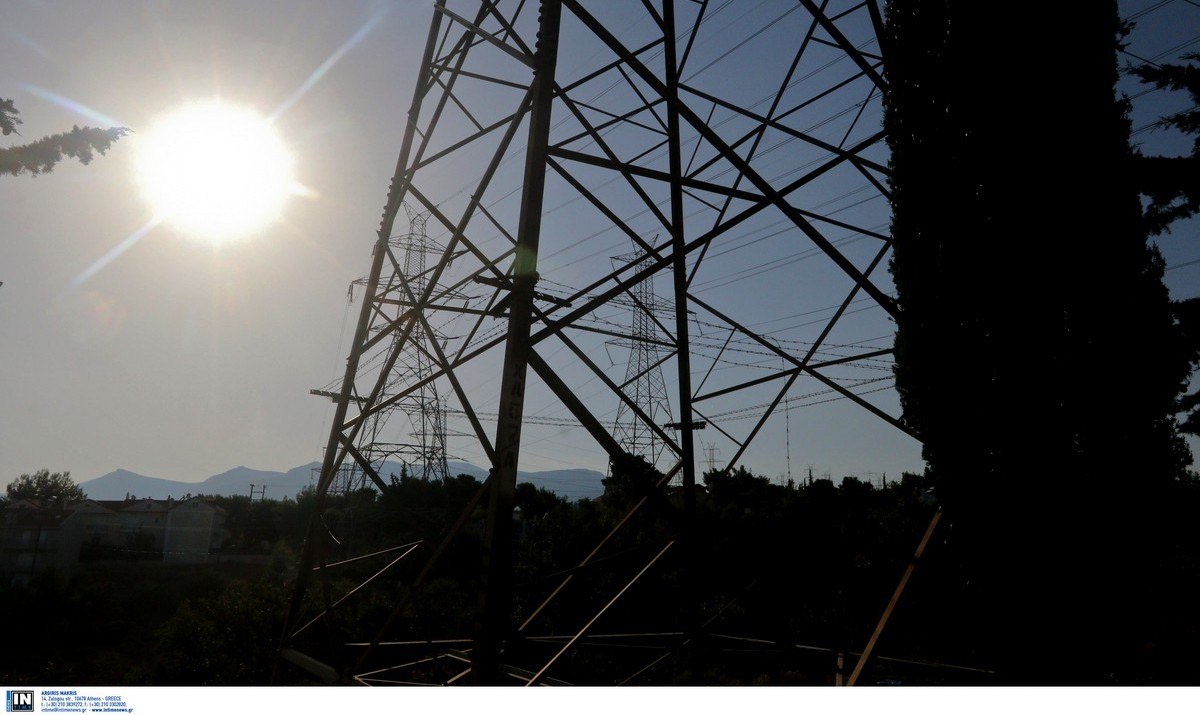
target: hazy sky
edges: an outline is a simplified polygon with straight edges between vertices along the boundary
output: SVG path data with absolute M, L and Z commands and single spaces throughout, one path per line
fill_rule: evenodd
M 0 179 L 0 481 L 46 466 L 87 480 L 119 467 L 158 477 L 195 481 L 237 465 L 283 470 L 319 458 L 332 414 L 331 404 L 307 393 L 339 376 L 358 305 L 346 306 L 346 286 L 369 269 L 369 255 L 403 130 L 403 121 L 431 14 L 430 1 L 222 2 L 0 0 L 0 96 L 16 100 L 25 140 L 67 129 L 73 124 L 121 124 L 135 131 L 87 167 L 68 161 L 46 176 Z M 282 220 L 252 238 L 216 246 L 160 225 L 96 271 L 96 262 L 144 226 L 153 214 L 134 181 L 134 153 L 154 120 L 183 104 L 216 97 L 279 117 L 275 125 L 296 159 L 296 178 L 313 193 L 288 200 Z M 748 465 L 772 476 L 786 471 L 785 433 L 790 433 L 792 470 L 798 476 L 807 465 L 837 474 L 920 470 L 919 450 L 912 440 L 844 402 L 774 421 Z M 602 453 L 570 428 L 542 428 L 527 432 L 524 469 L 604 468 Z M 1131 38 L 1130 50 L 1149 58 L 1194 39 L 1200 24 L 1200 7 L 1178 0 L 1146 15 Z M 743 36 L 791 5 L 787 0 L 736 0 L 740 21 L 729 32 Z M 1168 266 L 1200 258 L 1194 221 L 1163 241 Z M 1198 294 L 1200 264 L 1168 271 L 1168 282 L 1177 298 Z M 1139 99 L 1135 128 L 1181 101 L 1152 93 Z M 1149 151 L 1177 151 L 1182 144 L 1159 132 L 1137 135 Z M 464 442 L 450 451 L 480 465 L 479 451 Z M 1159 4 L 1150 0 L 1124 2 L 1125 15 Z M 741 299 L 715 279 L 711 286 L 736 305 Z M 814 296 L 811 308 L 824 308 L 842 296 Z M 730 267 L 732 272 L 756 265 L 757 253 Z M 1062 130 L 1063 123 L 1047 118 L 1047 134 Z

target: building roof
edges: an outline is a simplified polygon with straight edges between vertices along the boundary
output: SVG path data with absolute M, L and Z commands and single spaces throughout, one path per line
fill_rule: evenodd
M 190 504 L 192 508 L 204 508 L 224 514 L 225 510 L 210 499 L 197 496 L 177 501 L 169 498 L 164 501 L 147 498 L 132 500 L 100 500 L 88 499 L 73 503 L 62 509 L 44 500 L 25 498 L 13 501 L 6 507 L 5 511 L 31 518 L 34 514 L 53 515 L 60 521 L 75 512 L 95 513 L 112 512 L 168 512 Z
M 34 527 L 51 528 L 58 527 L 74 511 L 63 509 L 35 508 L 14 508 L 9 506 L 6 522 L 8 526 L 23 527 Z
M 119 510 L 126 512 L 137 511 L 137 512 L 152 511 L 166 511 L 170 508 L 168 502 L 147 498 L 128 502 Z

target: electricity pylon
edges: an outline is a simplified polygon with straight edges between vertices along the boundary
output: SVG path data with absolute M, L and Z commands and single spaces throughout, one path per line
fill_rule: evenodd
M 650 486 L 663 490 L 675 479 L 679 532 L 653 547 L 638 574 L 607 603 L 616 603 L 636 580 L 682 552 L 686 571 L 696 568 L 693 534 L 696 488 L 694 429 L 706 424 L 733 447 L 726 471 L 738 465 L 797 383 L 809 385 L 804 398 L 833 395 L 911 435 L 891 401 L 866 397 L 855 371 L 890 356 L 891 348 L 863 346 L 863 330 L 886 331 L 898 308 L 877 275 L 891 247 L 885 212 L 888 170 L 877 100 L 887 89 L 876 39 L 882 24 L 876 0 L 861 3 L 800 0 L 737 43 L 728 30 L 741 22 L 741 4 L 658 0 L 639 4 L 589 0 L 437 0 L 433 15 L 342 381 L 308 533 L 281 642 L 281 657 L 319 677 L 383 683 L 402 665 L 379 666 L 396 618 L 420 597 L 421 586 L 452 542 L 465 531 L 482 534 L 480 613 L 469 651 L 430 656 L 467 667 L 444 682 L 545 682 L 602 614 L 580 613 L 578 629 L 547 659 L 523 648 L 523 639 L 572 582 L 574 569 L 591 566 L 647 500 L 637 501 L 594 550 L 556 579 L 557 587 L 516 600 L 512 576 L 514 498 L 529 394 L 535 390 L 563 408 L 609 460 L 626 460 L 629 445 L 596 406 L 613 404 L 579 390 L 594 382 L 662 446 L 658 460 L 665 468 Z M 327 573 L 341 562 L 321 518 L 330 486 L 343 463 L 352 463 L 385 491 L 371 455 L 360 449 L 381 416 L 433 383 L 470 425 L 470 435 L 491 467 L 489 476 L 396 599 L 393 611 L 349 659 L 323 664 L 307 654 L 314 622 L 326 623 L 355 589 L 335 602 Z M 643 285 L 657 277 L 667 286 L 669 309 L 654 326 L 677 422 L 665 427 L 635 392 L 641 385 L 596 363 L 608 340 L 632 338 L 627 326 L 613 322 L 613 304 L 645 296 Z M 426 214 L 441 249 L 413 276 L 392 241 L 394 222 L 406 202 Z M 396 381 L 401 356 L 410 344 L 427 362 L 415 383 Z M 617 247 L 595 242 L 615 240 L 637 246 L 627 262 L 602 265 Z M 688 638 L 699 632 L 695 606 L 680 604 Z M 364 582 L 375 583 L 410 552 L 405 551 Z M 767 281 L 760 276 L 785 265 L 792 273 Z M 298 618 L 306 604 L 318 614 L 305 623 Z M 881 311 L 859 317 L 861 301 Z
M 670 337 L 660 317 L 668 317 L 674 310 L 665 300 L 661 305 L 656 297 L 653 278 L 635 284 L 623 300 L 616 300 L 630 312 L 629 337 L 609 341 L 610 345 L 626 348 L 628 352 L 624 380 L 620 386 L 650 421 L 660 426 L 672 422 L 672 415 L 662 365 L 670 355 L 665 337 Z M 650 465 L 657 465 L 666 447 L 655 431 L 624 402 L 618 400 L 618 409 L 613 424 L 613 434 L 620 446 L 628 453 L 645 458 Z M 643 260 L 645 250 L 636 246 L 632 252 L 614 257 L 613 262 L 618 266 Z
M 368 487 L 369 478 L 382 488 L 381 475 L 389 461 L 398 462 L 409 475 L 429 479 L 448 478 L 446 409 L 439 395 L 437 384 L 431 378 L 436 369 L 432 342 L 438 342 L 444 347 L 447 339 L 423 321 L 416 321 L 404 338 L 396 331 L 389 338 L 387 351 L 379 354 L 388 368 L 378 400 L 390 402 L 386 408 L 376 410 L 367 417 L 356 443 L 357 462 L 338 467 L 327 491 L 334 494 L 344 494 Z M 400 259 L 393 279 L 407 283 L 407 290 L 417 295 L 423 294 L 428 280 L 427 258 L 441 256 L 441 247 L 427 235 L 428 216 L 403 203 L 408 223 L 408 231 L 388 239 L 389 254 Z M 401 298 L 381 299 L 379 310 L 387 311 L 398 319 L 413 308 Z M 310 392 L 339 401 L 343 395 L 324 389 Z M 396 425 L 392 418 L 397 413 L 403 415 L 402 425 Z M 366 286 L 368 279 L 358 279 L 353 285 Z M 349 398 L 361 403 L 361 395 Z

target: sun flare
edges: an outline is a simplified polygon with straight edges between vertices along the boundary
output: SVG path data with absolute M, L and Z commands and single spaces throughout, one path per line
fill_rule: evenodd
M 184 232 L 216 243 L 248 236 L 278 219 L 289 195 L 296 193 L 298 185 L 292 175 L 293 159 L 270 122 L 251 110 L 216 101 L 189 105 L 158 119 L 140 142 L 137 161 L 138 181 L 156 216 Z

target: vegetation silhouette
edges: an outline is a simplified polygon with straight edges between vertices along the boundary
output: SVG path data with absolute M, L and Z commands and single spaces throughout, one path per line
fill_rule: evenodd
M 6 486 L 6 500 L 10 502 L 20 499 L 32 499 L 61 508 L 87 498 L 84 490 L 71 479 L 70 472 L 58 472 L 52 473 L 47 469 L 41 469 L 32 474 L 23 474 Z M 0 501 L 0 507 L 6 506 L 6 502 Z
M 1127 100 L 1116 95 L 1117 49 L 1125 31 L 1113 2 L 1043 8 L 1035 23 L 999 5 L 951 0 L 890 0 L 887 10 L 885 125 L 891 149 L 894 255 L 891 265 L 901 309 L 896 338 L 896 377 L 906 421 L 922 435 L 928 471 L 951 524 L 960 582 L 962 626 L 1010 683 L 1112 683 L 1132 672 L 1165 589 L 1163 554 L 1179 545 L 1182 533 L 1163 521 L 1175 490 L 1189 481 L 1190 455 L 1173 417 L 1195 357 L 1177 324 L 1162 279 L 1164 262 L 1148 238 L 1134 175 Z M 1020 37 L 1024 50 L 1013 52 L 1013 37 Z
M 1161 89 L 1187 92 L 1192 102 L 1191 108 L 1161 118 L 1155 125 L 1159 128 L 1173 128 L 1192 138 L 1190 155 L 1171 157 L 1138 155 L 1134 164 L 1139 190 L 1150 200 L 1144 215 L 1150 234 L 1170 233 L 1171 224 L 1194 216 L 1200 209 L 1200 107 L 1200 53 L 1191 53 L 1182 57 L 1188 64 L 1144 65 L 1133 67 L 1131 71 L 1147 83 Z M 1193 368 L 1200 359 L 1200 297 L 1176 301 L 1173 306 Z M 1180 429 L 1194 435 L 1200 435 L 1200 389 L 1181 397 L 1177 408 L 1184 416 Z
M 928 478 L 908 474 L 879 486 L 853 478 L 781 484 L 740 468 L 707 472 L 696 504 L 701 572 L 685 582 L 682 559 L 666 557 L 601 618 L 594 633 L 682 632 L 684 595 L 698 600 L 708 636 L 687 644 L 683 637 L 631 648 L 587 640 L 557 664 L 553 676 L 579 685 L 620 683 L 665 653 L 667 660 L 630 682 L 636 684 L 832 685 L 837 652 L 849 671 L 935 509 Z M 65 682 L 80 685 L 246 685 L 266 683 L 314 495 L 307 489 L 294 499 L 267 501 L 238 497 L 207 497 L 226 510 L 229 535 L 215 564 L 183 566 L 122 560 L 119 554 L 81 565 L 69 575 L 41 574 L 26 588 L 0 587 L 0 607 L 22 616 L 9 622 L 10 637 L 23 646 L 0 655 L 0 678 L 12 683 Z M 528 484 L 519 485 L 514 568 L 517 616 L 528 617 L 569 572 L 574 580 L 513 643 L 508 654 L 514 663 L 544 663 L 559 645 L 626 584 L 679 528 L 680 495 L 674 488 L 647 503 L 590 568 L 572 569 L 623 516 L 633 495 L 623 485 L 662 478 L 642 461 L 630 460 L 614 468 L 604 497 L 572 502 Z M 973 556 L 954 523 L 935 538 L 889 626 L 863 683 L 982 684 L 997 683 L 995 654 L 975 638 L 980 614 Z M 329 563 L 423 539 L 423 547 L 338 607 L 329 629 L 349 642 L 370 640 L 408 588 L 432 544 L 480 486 L 469 476 L 429 481 L 403 476 L 384 494 L 369 490 L 334 498 L 327 526 L 340 545 L 326 555 Z M 392 648 L 366 667 L 419 660 L 446 647 L 420 640 L 469 637 L 477 615 L 483 510 L 479 510 L 421 590 L 387 633 L 387 640 L 416 642 Z M 1141 649 L 1118 672 L 1122 683 L 1195 683 L 1194 644 L 1200 628 L 1191 597 L 1200 587 L 1200 564 L 1189 540 L 1156 555 L 1165 575 L 1154 595 L 1156 609 L 1140 632 L 1153 646 Z M 1188 515 L 1200 507 L 1200 487 L 1180 481 L 1158 517 L 1185 533 Z M 337 566 L 330 590 L 334 600 L 351 591 L 396 554 Z M 318 622 L 314 623 L 314 657 L 351 663 L 360 649 L 326 642 Z M 418 681 L 449 676 L 417 668 L 403 678 Z M 308 675 L 288 670 L 280 682 L 310 683 Z M 318 615 L 311 604 L 301 621 Z
M 1151 200 L 1145 215 L 1148 229 L 1154 234 L 1168 231 L 1173 222 L 1191 217 L 1200 211 L 1200 107 L 1200 64 L 1200 53 L 1191 53 L 1181 57 L 1188 63 L 1162 65 L 1146 64 L 1130 68 L 1133 74 L 1160 89 L 1187 92 L 1192 102 L 1191 108 L 1161 118 L 1155 125 L 1159 128 L 1173 128 L 1193 138 L 1191 155 L 1172 157 L 1137 155 L 1139 189 Z
M 879 489 L 854 479 L 782 485 L 741 469 L 707 474 L 698 506 L 702 574 L 693 581 L 704 614 L 722 613 L 712 630 L 776 640 L 780 646 L 757 656 L 727 654 L 715 646 L 679 650 L 671 667 L 647 673 L 638 683 L 829 683 L 832 677 L 833 649 L 860 647 L 932 510 L 923 479 L 910 475 Z M 13 624 L 13 639 L 29 638 L 29 646 L 0 659 L 0 676 L 14 683 L 69 682 L 80 684 L 258 684 L 265 683 L 313 497 L 308 489 L 292 501 L 252 501 L 246 497 L 210 497 L 226 511 L 229 535 L 216 564 L 186 567 L 111 559 L 82 564 L 69 576 L 44 573 L 26 589 L 0 587 L 0 606 L 29 616 Z M 631 494 L 619 485 L 662 478 L 643 462 L 633 460 L 613 470 L 605 497 L 573 502 L 528 484 L 518 485 L 514 579 L 518 616 L 527 617 L 625 513 Z M 333 499 L 327 526 L 341 545 L 326 557 L 333 561 L 419 540 L 430 550 L 449 519 L 467 503 L 480 483 L 466 476 L 430 481 L 404 476 L 383 494 L 369 490 Z M 674 489 L 647 503 L 591 568 L 574 571 L 575 580 L 529 627 L 511 654 L 519 661 L 542 662 L 551 655 L 556 642 L 545 638 L 575 631 L 606 602 L 677 532 L 681 498 Z M 394 640 L 469 637 L 476 617 L 483 511 L 479 510 L 387 637 Z M 647 574 L 602 620 L 599 632 L 681 630 L 682 562 L 667 558 Z M 371 639 L 420 568 L 420 551 L 338 608 L 332 629 L 350 641 Z M 641 669 L 655 652 L 588 644 L 558 664 L 555 676 L 578 683 L 611 684 Z M 331 589 L 336 599 L 387 563 L 369 559 L 339 567 Z M 341 663 L 355 651 L 322 644 L 318 636 L 315 656 Z M 884 650 L 910 655 L 902 628 Z M 942 655 L 938 646 L 926 643 L 917 650 Z M 50 619 L 61 638 L 43 633 Z M 796 650 L 795 644 L 815 645 L 828 650 Z M 929 676 L 918 668 L 904 677 L 924 678 Z M 308 682 L 304 674 L 292 673 L 293 682 Z
M 24 173 L 35 176 L 49 172 L 65 158 L 74 158 L 86 165 L 90 163 L 96 153 L 104 155 L 113 143 L 131 131 L 123 127 L 104 128 L 80 127 L 76 125 L 70 131 L 48 136 L 23 145 L 0 148 L 0 175 L 18 176 Z M 0 135 L 19 134 L 16 127 L 23 123 L 12 99 L 0 98 Z

